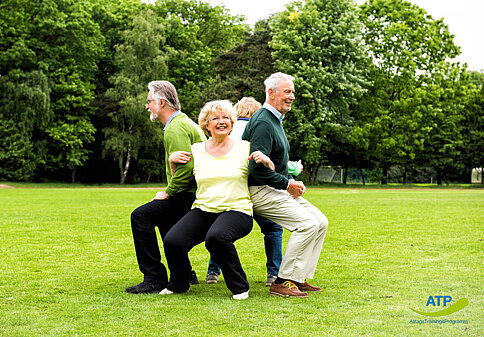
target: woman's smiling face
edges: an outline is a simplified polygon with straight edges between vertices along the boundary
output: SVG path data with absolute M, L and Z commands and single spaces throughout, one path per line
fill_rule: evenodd
M 232 123 L 230 114 L 227 113 L 220 110 L 221 111 L 216 111 L 211 113 L 208 119 L 207 129 L 210 133 L 212 137 L 226 135 L 227 137 L 230 133 L 232 128 Z

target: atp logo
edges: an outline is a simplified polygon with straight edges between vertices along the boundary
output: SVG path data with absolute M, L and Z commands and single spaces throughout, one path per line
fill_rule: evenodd
M 466 298 L 462 298 L 453 304 L 442 310 L 434 312 L 423 312 L 410 308 L 415 312 L 422 315 L 434 317 L 443 316 L 451 314 L 460 310 L 467 306 L 469 302 Z M 440 307 L 441 306 L 446 307 L 452 300 L 452 296 L 429 296 L 426 306 Z

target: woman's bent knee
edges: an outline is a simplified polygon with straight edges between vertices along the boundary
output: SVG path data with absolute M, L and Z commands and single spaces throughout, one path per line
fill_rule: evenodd
M 231 241 L 227 239 L 229 238 L 224 238 L 224 234 L 219 234 L 217 235 L 208 235 L 205 239 L 205 245 L 207 249 L 207 250 L 211 251 L 216 247 L 218 247 L 226 244 Z
M 165 237 L 164 242 L 163 242 L 165 250 L 178 250 L 183 251 L 188 250 L 189 244 L 186 239 L 183 235 L 179 235 L 176 233 L 168 232 L 168 233 Z

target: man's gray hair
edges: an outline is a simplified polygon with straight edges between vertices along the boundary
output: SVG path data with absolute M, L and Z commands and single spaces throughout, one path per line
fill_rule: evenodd
M 288 80 L 292 82 L 294 81 L 294 77 L 290 75 L 280 72 L 278 72 L 271 75 L 264 81 L 265 86 L 266 98 L 267 101 L 268 97 L 268 90 L 270 89 L 274 89 L 272 90 L 276 91 L 278 87 L 281 80 L 283 79 Z
M 164 99 L 169 107 L 174 110 L 180 110 L 181 108 L 178 97 L 176 89 L 173 84 L 168 81 L 151 81 L 148 85 L 149 90 L 152 94 L 154 100 L 159 103 L 161 99 Z

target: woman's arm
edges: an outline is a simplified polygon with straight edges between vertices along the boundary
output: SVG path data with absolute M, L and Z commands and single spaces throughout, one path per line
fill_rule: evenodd
M 177 151 L 172 153 L 169 157 L 169 162 L 170 168 L 172 175 L 173 175 L 176 169 L 176 164 L 185 164 L 191 160 L 191 157 L 192 153 L 184 151 Z
M 260 151 L 255 151 L 249 156 L 248 160 L 253 160 L 257 163 L 261 163 L 265 166 L 271 170 L 275 170 L 275 166 L 271 159 Z

